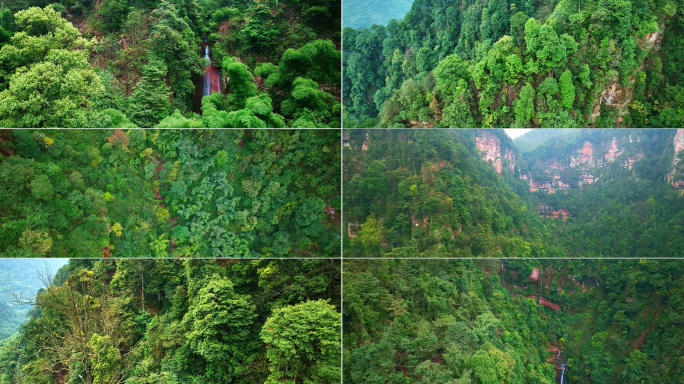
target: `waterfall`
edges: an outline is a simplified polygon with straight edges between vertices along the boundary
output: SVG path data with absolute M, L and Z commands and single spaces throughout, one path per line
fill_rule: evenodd
M 561 351 L 559 350 L 557 355 L 557 359 L 559 363 L 561 372 L 560 384 L 563 384 L 564 382 L 564 373 L 567 368 L 566 367 L 565 355 L 561 357 Z
M 214 92 L 222 92 L 220 80 L 220 74 L 219 70 L 212 65 L 210 55 L 210 51 L 209 46 L 205 38 L 204 45 L 204 60 L 206 61 L 206 65 L 205 72 L 203 80 L 202 96 L 207 96 Z

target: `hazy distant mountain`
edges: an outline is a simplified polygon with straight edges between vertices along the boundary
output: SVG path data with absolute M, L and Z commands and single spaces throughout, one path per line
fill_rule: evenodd
M 343 2 L 343 9 L 344 15 L 343 26 L 358 29 L 369 27 L 374 24 L 381 25 L 385 25 L 392 19 L 403 19 L 404 15 L 411 9 L 412 0 L 374 0 L 368 1 L 348 0 Z

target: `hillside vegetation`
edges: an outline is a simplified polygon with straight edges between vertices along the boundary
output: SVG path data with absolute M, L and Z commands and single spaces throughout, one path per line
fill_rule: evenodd
M 543 139 L 536 131 L 536 148 L 522 153 L 502 130 L 349 130 L 345 141 L 344 207 L 345 255 L 351 257 L 379 256 L 500 257 L 684 257 L 684 198 L 681 192 L 684 176 L 684 130 L 582 130 L 563 135 L 551 130 Z M 675 154 L 675 141 L 681 150 Z
M 141 1 L 137 0 L 75 0 L 52 3 L 42 0 L 6 0 L 0 8 L 0 127 L 56 127 L 127 128 L 133 127 L 222 128 L 340 127 L 339 91 L 340 87 L 340 4 L 327 0 L 260 1 L 228 0 Z M 201 80 L 206 68 L 212 65 L 220 69 L 226 92 L 202 97 Z M 210 48 L 212 62 L 204 60 L 205 46 Z
M 528 383 L 548 384 L 561 383 L 652 383 L 677 382 L 684 380 L 682 345 L 684 338 L 681 304 L 684 295 L 683 264 L 677 260 L 529 260 L 346 260 L 344 267 L 344 382 L 353 384 L 376 383 L 457 383 L 461 384 Z
M 340 206 L 340 132 L 333 130 L 20 130 L 4 131 L 0 137 L 6 140 L 0 146 L 0 183 L 5 186 L 0 191 L 0 255 L 7 257 L 260 257 L 281 257 L 338 256 L 340 251 L 339 218 Z
M 452 1 L 416 0 L 403 20 L 392 20 L 385 26 L 376 25 L 364 30 L 345 29 L 343 62 L 345 127 L 444 127 L 453 128 L 530 127 L 558 128 L 569 127 L 682 127 L 684 123 L 684 77 L 681 57 L 684 53 L 684 3 L 673 0 L 562 0 L 540 0 Z
M 230 260 L 80 260 L 73 260 L 56 274 L 52 282 L 35 297 L 26 298 L 32 305 L 31 318 L 19 333 L 0 344 L 0 384 L 30 383 L 141 384 L 211 383 L 228 382 L 241 383 L 312 382 L 330 384 L 340 382 L 340 264 L 333 260 L 242 261 Z

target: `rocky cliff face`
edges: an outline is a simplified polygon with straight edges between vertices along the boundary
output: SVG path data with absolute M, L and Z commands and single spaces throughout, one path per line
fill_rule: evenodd
M 626 137 L 613 136 L 610 142 L 595 142 L 585 141 L 569 155 L 564 157 L 560 156 L 536 161 L 533 170 L 523 173 L 520 178 L 527 180 L 530 187 L 530 192 L 536 192 L 543 189 L 550 193 L 555 193 L 558 189 L 576 188 L 592 184 L 600 180 L 603 168 L 609 164 L 619 162 L 620 166 L 631 170 L 634 164 L 644 158 L 644 154 L 637 149 L 641 140 L 639 136 L 634 137 L 630 135 Z M 627 153 L 625 146 L 630 146 L 629 157 L 621 156 Z
M 617 143 L 617 138 L 613 136 L 612 140 L 611 145 L 608 151 L 604 156 L 605 161 L 609 162 L 610 163 L 614 162 L 616 157 L 623 153 L 623 151 L 618 148 Z
M 604 176 L 604 169 L 609 166 L 617 166 L 630 170 L 646 157 L 644 153 L 648 151 L 647 143 L 653 139 L 647 135 L 643 137 L 638 134 L 617 134 L 603 139 L 592 139 L 584 140 L 571 151 L 559 150 L 557 155 L 546 156 L 542 159 L 526 158 L 529 169 L 520 171 L 520 178 L 527 181 L 530 193 L 545 190 L 549 193 L 555 193 L 562 189 L 577 188 L 599 182 Z M 476 145 L 483 161 L 491 163 L 496 172 L 501 173 L 503 169 L 514 170 L 516 165 L 516 152 L 510 148 L 502 148 L 501 140 L 495 133 L 480 129 L 476 135 Z M 679 158 L 684 156 L 684 128 L 679 128 L 673 140 L 674 152 L 667 181 L 676 188 L 684 189 L 684 162 Z
M 476 147 L 481 153 L 481 157 L 483 161 L 487 162 L 491 161 L 493 166 L 497 173 L 501 174 L 504 167 L 512 171 L 515 169 L 515 152 L 509 148 L 505 148 L 502 153 L 500 138 L 495 133 L 484 131 L 480 131 L 476 137 Z
M 618 116 L 617 120 L 618 126 L 624 121 L 624 117 L 628 112 L 628 106 L 633 100 L 635 78 L 628 78 L 628 87 L 622 86 L 620 80 L 615 78 L 603 88 L 593 101 L 592 112 L 589 117 L 591 122 L 595 122 L 600 115 L 602 106 L 608 109 L 616 111 Z M 661 31 L 646 34 L 645 38 L 638 40 L 638 45 L 646 54 L 650 51 L 659 51 L 663 38 Z M 645 58 L 649 56 L 644 54 L 638 67 L 639 72 L 644 70 L 645 64 Z
M 684 170 L 680 160 L 680 157 L 684 151 L 684 129 L 678 129 L 673 141 L 674 153 L 670 172 L 668 175 L 668 182 L 672 184 L 676 188 L 684 188 Z

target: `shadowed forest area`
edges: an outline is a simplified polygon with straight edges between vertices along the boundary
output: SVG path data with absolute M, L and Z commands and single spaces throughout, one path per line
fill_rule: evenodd
M 555 383 L 670 383 L 684 380 L 682 345 L 684 338 L 681 304 L 684 297 L 684 267 L 680 260 L 588 260 L 491 259 L 487 260 L 345 260 L 344 265 L 344 383 L 457 383 L 461 384 L 528 383 L 550 384 Z
M 471 0 L 457 1 L 415 0 L 409 13 L 397 20 L 363 29 L 344 28 L 343 77 L 344 127 L 376 127 L 509 128 L 630 127 L 684 127 L 684 61 L 680 59 L 684 54 L 684 4 L 679 0 Z
M 54 2 L 43 0 L 4 0 L 0 9 L 0 127 L 177 128 L 284 128 L 340 127 L 340 39 L 341 7 L 339 1 L 324 0 L 260 1 L 238 0 L 152 0 L 70 0 Z M 202 86 L 205 70 L 221 76 L 213 94 L 203 97 Z
M 5 257 L 255 257 L 337 257 L 340 252 L 340 132 L 334 130 L 6 130 L 0 131 L 0 234 L 0 256 Z
M 340 261 L 326 259 L 308 260 L 97 260 L 74 259 L 60 269 L 35 296 L 24 296 L 23 302 L 32 306 L 28 319 L 19 332 L 0 342 L 0 384 L 28 383 L 144 384 L 217 383 L 339 383 L 340 374 Z M 28 264 L 32 260 L 17 260 L 16 265 Z M 17 283 L 0 280 L 0 285 Z

